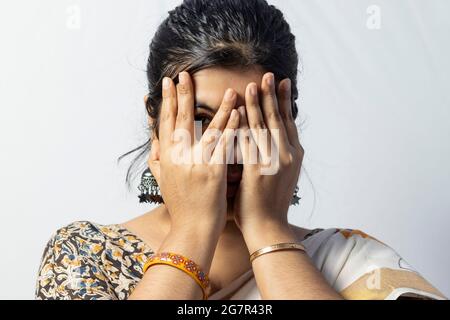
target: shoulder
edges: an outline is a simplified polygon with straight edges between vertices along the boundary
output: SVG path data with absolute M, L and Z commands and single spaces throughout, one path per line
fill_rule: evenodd
M 57 229 L 53 234 L 50 239 L 50 243 L 54 245 L 62 243 L 69 241 L 79 240 L 84 241 L 96 242 L 101 242 L 105 241 L 105 236 L 100 230 L 99 225 L 88 221 L 76 221 L 64 226 Z
M 312 235 L 303 241 L 309 256 L 331 285 L 347 299 L 397 299 L 401 297 L 417 297 L 433 299 L 446 298 L 424 278 L 390 246 L 365 232 L 360 230 L 344 228 L 329 228 L 327 229 L 319 229 Z
M 94 245 L 100 246 L 103 248 L 110 244 L 118 246 L 122 246 L 126 247 L 130 245 L 143 245 L 143 241 L 123 227 L 117 224 L 104 225 L 88 221 L 76 221 L 57 229 L 51 237 L 46 247 L 50 247 L 54 249 L 60 249 L 65 245 L 67 250 L 72 249 L 69 247 L 71 245 L 79 249 L 81 254 L 85 253 L 94 254 L 101 248 Z
M 145 243 L 129 232 L 118 225 L 102 225 L 86 221 L 77 221 L 60 228 L 52 235 L 45 248 L 42 257 L 37 280 L 36 297 L 40 299 L 121 299 L 126 296 L 131 288 L 142 275 L 142 265 L 151 251 L 146 247 Z
M 146 254 L 152 251 L 142 240 L 123 227 L 117 224 L 104 225 L 88 221 L 76 221 L 57 229 L 51 237 L 46 246 L 44 252 L 44 257 L 52 254 L 55 259 L 67 256 L 71 258 L 87 261 L 88 260 L 105 263 L 107 259 L 120 262 L 128 256 L 131 256 L 140 263 L 140 255 Z
M 87 221 L 76 221 L 57 229 L 53 234 L 47 244 L 44 254 L 51 252 L 51 253 L 56 255 L 63 254 L 77 255 L 81 256 L 90 257 L 94 256 L 101 251 L 104 247 L 108 238 L 111 228 Z

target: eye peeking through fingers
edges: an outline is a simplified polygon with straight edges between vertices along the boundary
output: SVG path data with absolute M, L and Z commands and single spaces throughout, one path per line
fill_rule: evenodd
M 197 112 L 194 117 L 195 121 L 201 122 L 202 126 L 202 133 L 204 133 L 207 129 L 211 122 L 213 118 L 214 117 L 203 112 Z

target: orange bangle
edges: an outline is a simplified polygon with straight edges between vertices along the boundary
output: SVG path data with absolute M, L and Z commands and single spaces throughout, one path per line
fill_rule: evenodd
M 179 254 L 168 252 L 164 252 L 162 253 L 158 253 L 150 256 L 149 260 L 145 264 L 143 268 L 143 274 L 148 270 L 148 268 L 154 265 L 161 264 L 169 265 L 181 270 L 191 276 L 200 286 L 203 292 L 203 299 L 206 300 L 208 299 L 207 291 L 209 288 L 210 282 L 207 274 L 205 274 L 195 262 Z

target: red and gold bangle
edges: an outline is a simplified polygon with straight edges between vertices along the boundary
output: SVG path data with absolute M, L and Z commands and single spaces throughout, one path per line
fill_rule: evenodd
M 208 275 L 204 273 L 198 265 L 193 261 L 188 258 L 183 256 L 179 254 L 168 252 L 161 253 L 152 254 L 149 259 L 145 264 L 143 268 L 143 274 L 148 270 L 148 268 L 154 265 L 161 264 L 169 265 L 177 268 L 181 270 L 191 276 L 200 286 L 203 292 L 203 299 L 207 301 L 207 290 L 209 290 L 210 281 L 209 280 Z

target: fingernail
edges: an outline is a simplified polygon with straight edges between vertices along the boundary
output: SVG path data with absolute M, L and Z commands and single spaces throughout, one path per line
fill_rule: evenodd
M 170 86 L 170 79 L 166 77 L 163 79 L 163 89 L 168 89 Z
M 274 77 L 273 73 L 270 73 L 266 78 L 266 82 L 268 85 L 272 87 L 274 84 Z
M 233 100 L 234 96 L 235 95 L 234 90 L 230 89 L 227 89 L 225 96 L 225 100 L 228 101 L 229 101 Z
M 254 96 L 256 96 L 257 92 L 256 86 L 255 84 L 251 84 L 250 86 L 250 90 L 249 90 L 251 95 Z
M 181 85 L 187 85 L 188 80 L 187 77 L 187 73 L 185 72 L 181 72 L 179 75 L 179 81 Z
M 238 114 L 238 111 L 235 109 L 233 109 L 231 113 L 231 116 L 230 116 L 232 120 L 237 120 L 239 112 Z

